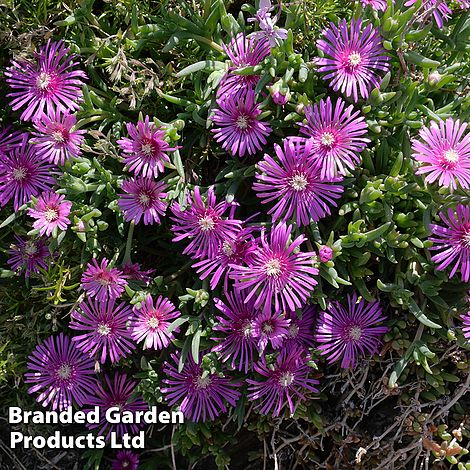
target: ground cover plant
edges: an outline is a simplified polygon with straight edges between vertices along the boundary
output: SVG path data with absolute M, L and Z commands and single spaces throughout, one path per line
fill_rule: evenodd
M 0 384 L 2 411 L 0 468 L 225 469 L 469 469 L 470 407 L 470 323 L 469 304 L 470 256 L 469 7 L 467 0 L 396 0 L 257 2 L 223 1 L 6 1 L 0 7 Z M 29 435 L 54 433 L 56 426 L 6 425 L 7 406 L 29 409 L 106 408 L 113 404 L 134 412 L 154 405 L 184 412 L 185 424 L 146 426 L 146 449 L 122 452 L 110 449 L 10 451 L 9 432 L 16 428 Z M 104 421 L 94 427 L 72 426 L 66 433 L 137 433 L 139 425 L 111 426 Z

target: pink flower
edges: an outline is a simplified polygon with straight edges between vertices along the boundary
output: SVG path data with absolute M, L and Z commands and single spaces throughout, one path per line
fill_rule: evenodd
M 63 112 L 59 108 L 50 116 L 43 114 L 32 122 L 36 130 L 33 136 L 32 142 L 35 146 L 38 156 L 52 163 L 64 165 L 67 160 L 78 157 L 81 153 L 80 147 L 82 143 L 85 130 L 73 130 L 76 123 L 76 117 L 67 111 Z
M 144 122 L 139 121 L 136 125 L 128 122 L 126 125 L 130 138 L 123 138 L 117 141 L 124 153 L 124 158 L 127 169 L 137 175 L 150 178 L 157 177 L 159 173 L 164 171 L 164 162 L 170 163 L 167 153 L 176 149 L 171 147 L 164 139 L 165 135 L 165 131 L 159 128 L 146 116 Z
M 414 151 L 413 158 L 422 164 L 416 171 L 417 174 L 426 174 L 425 182 L 432 183 L 437 181 L 439 186 L 444 186 L 455 190 L 457 187 L 457 183 L 464 189 L 470 188 L 470 134 L 464 135 L 468 123 L 461 123 L 450 118 L 439 123 L 432 122 L 429 128 L 422 128 L 419 133 L 420 139 L 414 139 L 412 143 L 412 147 Z
M 109 262 L 106 258 L 102 258 L 100 265 L 95 258 L 91 263 L 88 263 L 87 268 L 81 278 L 81 283 L 82 287 L 89 296 L 96 297 L 97 301 L 104 302 L 110 299 L 115 299 L 120 297 L 124 291 L 127 284 L 126 276 L 117 268 L 108 266 Z
M 64 195 L 59 195 L 53 192 L 47 192 L 39 197 L 34 207 L 28 209 L 28 214 L 37 220 L 33 224 L 34 228 L 39 230 L 40 235 L 45 235 L 50 236 L 56 229 L 65 230 L 70 223 L 68 216 L 70 212 L 72 205 L 71 201 L 66 201 Z
M 325 263 L 329 261 L 333 258 L 333 251 L 329 246 L 323 245 L 319 250 L 319 258 L 321 262 Z
M 340 91 L 348 97 L 352 96 L 357 103 L 360 94 L 362 98 L 366 99 L 373 88 L 380 86 L 381 80 L 379 73 L 388 71 L 390 58 L 386 55 L 382 45 L 382 39 L 377 29 L 370 24 L 362 30 L 362 19 L 352 20 L 350 26 L 344 18 L 337 26 L 331 22 L 329 27 L 323 34 L 324 38 L 317 41 L 317 47 L 325 54 L 325 58 L 317 58 L 318 72 L 327 72 L 323 79 L 330 80 L 330 85 L 334 91 Z
M 163 182 L 156 183 L 152 178 L 139 177 L 123 181 L 121 187 L 126 194 L 119 194 L 118 205 L 124 213 L 124 220 L 129 222 L 133 220 L 136 225 L 143 219 L 145 225 L 160 224 L 160 216 L 164 215 L 168 204 L 165 202 L 167 185 Z
M 173 338 L 173 334 L 166 332 L 172 320 L 182 315 L 169 300 L 161 296 L 156 299 L 155 303 L 149 294 L 142 303 L 140 310 L 134 307 L 135 316 L 130 327 L 133 340 L 137 343 L 144 341 L 143 349 L 152 348 L 156 350 L 166 348 L 170 343 Z
M 12 61 L 12 66 L 4 73 L 7 77 L 7 82 L 14 91 L 7 95 L 13 98 L 10 103 L 14 111 L 25 108 L 20 117 L 21 120 L 29 120 L 34 116 L 38 116 L 46 111 L 51 115 L 53 110 L 58 108 L 63 111 L 80 109 L 79 103 L 82 99 L 82 92 L 81 88 L 86 75 L 82 70 L 73 70 L 78 63 L 74 54 L 70 54 L 70 50 L 64 44 L 62 40 L 55 42 L 49 40 L 46 45 L 40 48 L 39 53 L 35 53 L 35 61 Z

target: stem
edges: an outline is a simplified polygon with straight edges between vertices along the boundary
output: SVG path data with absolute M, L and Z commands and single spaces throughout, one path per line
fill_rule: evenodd
M 133 236 L 135 225 L 133 221 L 131 221 L 129 228 L 124 257 L 123 260 L 123 264 L 130 263 L 131 261 L 131 252 Z

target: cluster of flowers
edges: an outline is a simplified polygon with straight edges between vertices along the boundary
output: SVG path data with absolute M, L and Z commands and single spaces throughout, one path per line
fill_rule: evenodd
M 348 295 L 346 304 L 331 300 L 326 311 L 318 312 L 308 301 L 317 284 L 318 265 L 332 260 L 333 249 L 322 245 L 317 256 L 306 237 L 296 230 L 329 215 L 343 192 L 342 178 L 354 170 L 368 141 L 366 118 L 341 98 L 326 98 L 305 108 L 305 123 L 300 123 L 300 136 L 289 137 L 274 146 L 275 156 L 266 154 L 258 164 L 253 189 L 263 204 L 273 204 L 268 213 L 273 221 L 269 229 L 252 221 L 236 219 L 237 202 L 217 201 L 216 190 L 210 186 L 205 195 L 197 185 L 183 203 L 171 203 L 174 242 L 187 242 L 183 252 L 195 261 L 193 265 L 201 279 L 209 278 L 212 290 L 222 283 L 223 299 L 213 299 L 218 313 L 212 351 L 228 366 L 213 373 L 203 369 L 201 359 L 188 358 L 180 371 L 180 352 L 172 353 L 163 366 L 162 392 L 170 406 L 178 404 L 188 420 L 212 420 L 238 402 L 243 382 L 230 376 L 230 370 L 257 372 L 259 379 L 246 378 L 248 394 L 261 414 L 279 415 L 287 402 L 290 414 L 309 393 L 316 393 L 318 381 L 311 377 L 311 348 L 318 342 L 318 350 L 331 362 L 339 361 L 343 368 L 355 367 L 363 356 L 375 354 L 387 329 L 380 304 Z M 120 299 L 130 278 L 148 284 L 152 273 L 132 263 L 117 267 L 106 258 L 89 263 L 80 281 L 86 297 L 71 313 L 70 329 L 78 332 L 76 336 L 58 335 L 47 338 L 30 356 L 26 378 L 40 403 L 58 410 L 73 405 L 119 406 L 123 410 L 143 410 L 148 406 L 133 392 L 136 384 L 121 371 L 98 381 L 99 364 L 116 363 L 131 354 L 139 343 L 156 350 L 167 349 L 174 337 L 167 327 L 181 314 L 168 298 L 147 296 L 138 308 Z M 32 203 L 27 212 L 34 220 L 35 238 L 17 238 L 8 263 L 28 276 L 47 268 L 46 257 L 50 255 L 45 239 L 68 227 L 73 203 L 52 190 L 65 164 L 80 155 L 84 133 L 72 112 L 79 109 L 85 73 L 76 69 L 76 57 L 60 42 L 48 42 L 31 62 L 14 62 L 6 73 L 13 110 L 23 109 L 20 119 L 31 122 L 35 132 L 30 134 L 4 129 L 0 134 L 0 207 L 12 201 L 15 212 Z M 223 48 L 232 63 L 219 85 L 212 117 L 214 138 L 229 153 L 240 158 L 262 150 L 272 129 L 262 120 L 258 75 L 237 74 L 238 69 L 260 65 L 270 54 L 270 49 L 288 36 L 286 31 L 275 26 L 278 17 L 271 17 L 271 3 L 263 1 L 255 19 L 261 29 L 249 37 L 241 33 Z M 122 183 L 118 204 L 128 223 L 158 224 L 168 209 L 167 183 L 155 181 L 170 162 L 169 153 L 176 150 L 166 140 L 165 131 L 146 116 L 143 122 L 126 124 L 129 137 L 118 140 L 126 169 L 134 175 Z M 314 62 L 333 90 L 355 101 L 366 99 L 390 66 L 377 29 L 358 20 L 330 25 L 317 44 L 324 56 Z M 470 139 L 465 124 L 451 118 L 421 130 L 419 138 L 413 140 L 413 158 L 420 164 L 416 173 L 426 175 L 426 181 L 451 189 L 470 187 Z M 439 271 L 452 265 L 451 278 L 459 269 L 464 283 L 470 279 L 470 208 L 460 204 L 439 215 L 445 226 L 431 224 L 434 260 Z M 137 431 L 137 425 L 111 427 L 103 418 L 98 433 Z M 289 98 L 274 85 L 270 87 L 273 103 L 283 106 Z M 470 316 L 464 320 L 464 333 L 470 338 Z

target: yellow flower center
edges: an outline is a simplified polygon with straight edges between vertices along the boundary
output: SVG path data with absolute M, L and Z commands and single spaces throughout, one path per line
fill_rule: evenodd
M 158 318 L 154 317 L 151 317 L 148 321 L 148 325 L 151 329 L 155 329 L 159 326 L 160 322 Z
M 282 270 L 282 266 L 280 260 L 276 259 L 272 259 L 266 263 L 264 267 L 265 272 L 267 276 L 272 277 L 277 277 L 281 274 Z
M 334 135 L 330 132 L 326 132 L 322 134 L 321 139 L 321 144 L 325 146 L 330 147 L 334 144 L 335 140 Z
M 228 241 L 224 241 L 222 246 L 222 250 L 225 255 L 230 257 L 231 256 L 233 255 L 234 251 L 232 246 Z
M 152 144 L 150 143 L 146 143 L 141 145 L 141 149 L 142 153 L 146 156 L 151 156 L 153 153 L 154 149 Z
M 49 207 L 49 208 L 46 209 L 44 213 L 44 216 L 47 221 L 47 222 L 51 222 L 55 221 L 59 218 L 59 214 L 57 210 L 57 209 Z
M 252 335 L 253 330 L 253 326 L 251 321 L 248 320 L 243 324 L 242 329 L 243 335 L 246 337 L 251 337 Z
M 446 151 L 445 151 L 443 155 L 444 160 L 449 163 L 457 163 L 459 160 L 459 155 L 454 149 L 450 149 Z
M 56 143 L 62 143 L 66 140 L 65 139 L 63 132 L 59 131 L 55 131 L 53 132 L 52 133 L 52 137 Z
M 359 52 L 352 52 L 348 57 L 348 63 L 352 68 L 356 67 L 362 62 L 362 58 Z
M 290 182 L 290 186 L 296 191 L 304 191 L 308 185 L 308 181 L 306 175 L 303 173 L 298 173 L 291 178 Z
M 99 324 L 97 329 L 98 333 L 102 336 L 108 336 L 111 331 L 111 329 L 109 325 L 104 323 L 100 324 Z
M 199 217 L 198 223 L 200 227 L 200 228 L 203 232 L 210 231 L 214 230 L 215 226 L 215 222 L 211 216 L 205 216 L 200 218 Z

